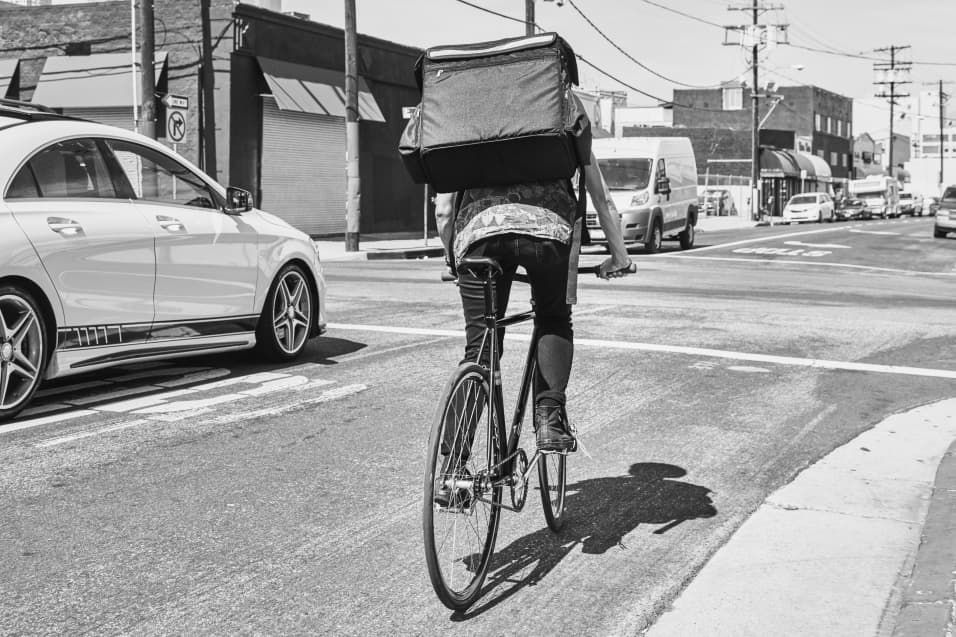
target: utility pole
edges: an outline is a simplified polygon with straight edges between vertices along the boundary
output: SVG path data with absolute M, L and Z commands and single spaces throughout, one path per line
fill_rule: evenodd
M 359 250 L 360 218 L 359 126 L 358 121 L 357 58 L 357 35 L 355 5 L 355 0 L 345 0 L 345 81 L 346 103 L 346 170 L 347 190 L 345 251 L 352 252 Z
M 202 112 L 204 137 L 203 142 L 204 171 L 213 179 L 217 179 L 216 138 L 216 132 L 214 100 L 214 74 L 211 39 L 210 0 L 200 0 L 201 6 L 202 38 L 202 67 L 203 71 L 202 92 Z
M 140 122 L 140 133 L 152 139 L 156 139 L 155 122 L 155 76 L 154 53 L 154 15 L 153 0 L 141 0 L 140 7 L 140 12 L 142 39 L 140 54 L 140 62 L 142 77 L 140 96 L 141 117 Z
M 525 0 L 526 16 L 525 24 L 526 26 L 526 36 L 533 36 L 535 33 L 535 0 Z
M 772 45 L 776 42 L 778 32 L 786 34 L 787 25 L 781 24 L 765 25 L 759 24 L 759 17 L 764 12 L 783 9 L 783 5 L 773 5 L 761 4 L 759 0 L 752 0 L 752 5 L 730 6 L 727 10 L 752 12 L 752 25 L 725 26 L 725 45 L 750 46 L 752 73 L 751 102 L 751 215 L 759 211 L 761 203 L 760 198 L 759 131 L 760 126 L 759 111 L 759 101 L 760 95 L 758 83 L 759 61 L 760 48 Z M 741 36 L 739 42 L 728 37 L 731 32 L 739 32 Z
M 888 156 L 890 177 L 894 176 L 895 169 L 893 152 L 894 144 L 894 124 L 896 99 L 902 97 L 908 97 L 910 93 L 896 93 L 897 85 L 910 83 L 906 76 L 911 69 L 912 64 L 908 62 L 901 62 L 896 59 L 896 52 L 910 48 L 910 45 L 890 45 L 892 46 L 875 49 L 875 52 L 890 52 L 890 59 L 889 63 L 881 62 L 874 63 L 873 67 L 877 78 L 873 83 L 881 87 L 889 86 L 888 94 L 884 87 L 874 96 L 888 99 L 890 107 L 889 145 Z
M 949 96 L 943 92 L 943 80 L 939 80 L 938 96 L 939 106 L 939 131 L 940 147 L 939 145 L 940 154 L 939 187 L 941 194 L 944 184 L 944 111 L 945 113 L 944 105 L 945 101 Z

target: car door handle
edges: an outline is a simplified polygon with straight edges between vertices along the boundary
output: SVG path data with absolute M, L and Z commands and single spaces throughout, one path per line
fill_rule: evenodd
M 84 231 L 82 225 L 78 222 L 72 219 L 56 217 L 48 217 L 46 221 L 51 230 L 65 237 L 69 237 L 84 236 Z
M 185 226 L 177 219 L 170 217 L 161 215 L 157 215 L 156 218 L 161 227 L 171 233 L 181 233 L 186 231 Z

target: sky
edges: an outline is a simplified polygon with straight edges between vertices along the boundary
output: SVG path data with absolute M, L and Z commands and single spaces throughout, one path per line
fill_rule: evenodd
M 769 24 L 789 24 L 789 45 L 779 45 L 761 54 L 759 84 L 771 80 L 780 85 L 814 85 L 855 99 L 854 131 L 886 137 L 890 126 L 888 101 L 875 98 L 873 64 L 890 56 L 873 50 L 891 46 L 911 46 L 897 54 L 897 59 L 914 62 L 908 84 L 898 87 L 898 92 L 937 91 L 939 80 L 956 80 L 952 25 L 956 23 L 956 0 L 760 0 L 763 5 L 784 8 L 764 12 L 759 21 Z M 725 25 L 742 25 L 753 21 L 751 11 L 728 11 L 728 6 L 748 6 L 752 3 L 720 0 L 563 0 L 562 7 L 552 0 L 535 0 L 536 21 L 542 28 L 560 33 L 578 53 L 606 73 L 630 85 L 629 89 L 586 64 L 579 62 L 583 87 L 628 91 L 630 105 L 646 105 L 673 100 L 673 88 L 708 87 L 739 79 L 751 80 L 747 53 L 739 46 L 725 45 Z M 460 0 L 355 0 L 358 32 L 403 44 L 424 48 L 441 44 L 482 41 L 524 35 L 525 0 L 466 0 L 470 3 L 515 19 L 506 19 L 467 5 Z M 338 27 L 344 27 L 344 0 L 283 0 L 283 9 L 309 14 L 312 20 Z M 893 130 L 909 135 L 913 117 L 896 118 Z M 943 89 L 956 93 L 956 83 Z

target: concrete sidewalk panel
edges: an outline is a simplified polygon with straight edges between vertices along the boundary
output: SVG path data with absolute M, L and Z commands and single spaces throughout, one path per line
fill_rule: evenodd
M 817 511 L 791 511 L 765 505 L 738 530 L 732 541 L 719 551 L 673 606 L 673 611 L 665 613 L 646 635 L 650 637 L 701 635 L 732 637 L 874 635 L 880 623 L 888 591 L 894 586 L 901 568 L 901 557 L 914 551 L 919 538 L 917 525 Z

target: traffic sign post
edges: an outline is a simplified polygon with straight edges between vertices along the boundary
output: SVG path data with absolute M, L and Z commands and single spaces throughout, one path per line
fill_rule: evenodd
M 186 119 L 187 111 L 176 108 L 167 108 L 166 117 L 166 136 L 168 140 L 174 144 L 182 143 L 185 139 L 186 135 Z

